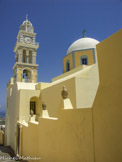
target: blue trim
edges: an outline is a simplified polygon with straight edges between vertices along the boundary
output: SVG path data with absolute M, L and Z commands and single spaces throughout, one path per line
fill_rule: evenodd
M 72 52 L 76 52 L 83 51 L 92 50 L 96 48 L 87 48 L 89 49 L 84 49 L 72 51 L 71 53 L 65 55 L 67 56 L 71 54 Z
M 72 53 L 66 54 L 67 55 L 62 58 L 64 58 L 69 55 L 76 52 L 83 51 L 94 50 L 96 48 L 91 48 L 87 49 L 77 50 L 70 52 Z
M 90 49 L 77 50 L 76 50 L 71 53 L 70 53 L 63 57 L 63 59 L 69 55 L 72 54 L 72 55 L 72 57 L 74 57 L 73 59 L 74 59 L 74 63 L 75 61 L 75 56 L 74 56 L 73 55 L 76 55 L 75 54 L 75 52 L 84 51 L 93 50 L 94 63 L 96 63 L 96 48 L 88 48 Z M 74 64 L 74 66 L 75 66 L 75 65 Z
M 96 49 L 94 47 L 93 51 L 94 63 L 96 63 Z
M 73 64 L 73 68 L 75 68 L 75 52 L 72 52 L 72 56 Z
M 66 62 L 66 72 L 69 71 L 70 71 L 70 61 L 68 59 Z

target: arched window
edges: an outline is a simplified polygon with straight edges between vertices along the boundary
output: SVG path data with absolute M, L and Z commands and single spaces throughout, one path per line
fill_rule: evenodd
M 70 71 L 70 62 L 71 61 L 67 60 L 66 65 L 66 71 Z
M 36 113 L 36 102 L 34 101 L 30 101 L 30 112 L 32 110 L 35 115 Z
M 35 97 L 30 98 L 30 112 L 32 109 L 33 113 L 33 114 L 38 115 L 39 115 L 41 110 L 40 109 L 40 101 L 38 97 L 34 96 Z
M 82 55 L 84 56 L 81 56 L 81 65 L 88 65 L 88 57 L 86 55 Z

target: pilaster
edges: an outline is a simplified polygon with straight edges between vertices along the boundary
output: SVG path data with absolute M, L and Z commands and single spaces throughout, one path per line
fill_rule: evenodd
M 18 66 L 17 67 L 16 76 L 16 80 L 17 82 L 21 82 L 22 80 L 22 68 Z
M 35 45 L 35 37 L 33 37 L 32 40 L 32 44 Z
M 36 64 L 36 53 L 38 52 L 33 51 L 32 54 L 33 59 L 32 57 L 32 63 L 35 64 Z
M 23 51 L 24 50 L 20 49 L 18 51 L 18 62 L 22 62 L 22 55 Z
M 33 83 L 36 83 L 37 81 L 37 69 L 33 69 L 32 75 L 32 79 Z

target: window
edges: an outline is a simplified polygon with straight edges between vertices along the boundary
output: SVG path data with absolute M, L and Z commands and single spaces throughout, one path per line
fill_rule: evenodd
M 38 97 L 34 96 L 30 98 L 30 112 L 32 110 L 35 115 L 40 115 L 41 111 L 40 106 L 40 99 Z
M 81 56 L 81 65 L 88 65 L 88 57 L 84 55 L 85 56 Z
M 71 61 L 67 60 L 66 65 L 66 71 L 70 71 L 70 62 Z

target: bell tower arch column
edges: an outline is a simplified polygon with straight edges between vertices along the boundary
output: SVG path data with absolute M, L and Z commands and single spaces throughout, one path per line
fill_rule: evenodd
M 36 52 L 34 50 L 32 54 L 33 58 L 33 60 L 32 58 L 33 62 L 32 60 L 33 64 L 36 64 Z
M 20 48 L 18 51 L 18 62 L 22 62 L 23 52 L 22 48 L 21 50 Z

